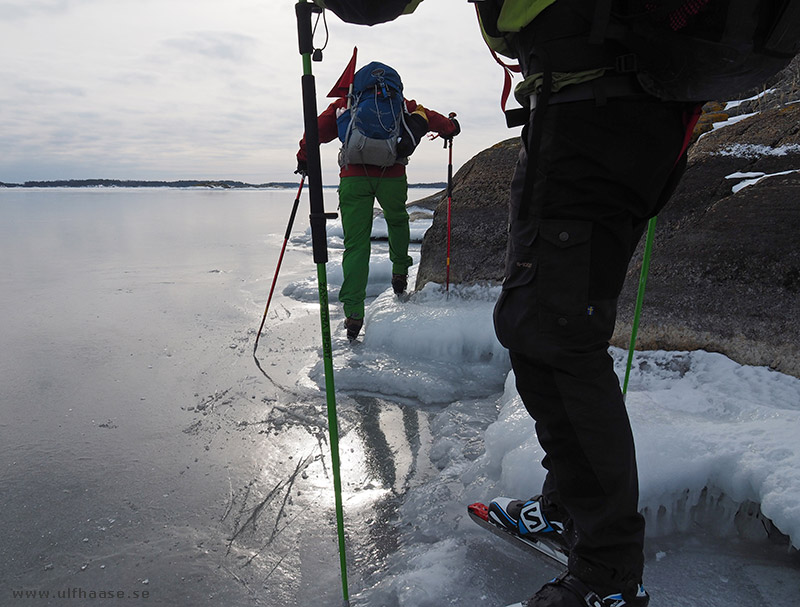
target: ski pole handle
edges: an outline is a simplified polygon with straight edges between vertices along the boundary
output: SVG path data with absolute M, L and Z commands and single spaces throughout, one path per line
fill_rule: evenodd
M 446 148 L 448 147 L 448 141 L 450 141 L 452 146 L 452 137 L 443 137 L 444 143 L 443 147 Z M 448 115 L 448 119 L 452 120 L 458 115 L 454 112 L 450 112 Z

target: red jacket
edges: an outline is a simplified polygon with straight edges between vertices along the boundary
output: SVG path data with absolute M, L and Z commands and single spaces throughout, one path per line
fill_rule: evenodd
M 338 133 L 336 117 L 336 110 L 340 108 L 346 108 L 347 98 L 340 98 L 333 102 L 319 115 L 318 120 L 319 137 L 320 143 L 326 143 L 338 138 Z M 348 165 L 340 170 L 340 177 L 360 176 L 383 177 L 400 177 L 405 175 L 405 164 L 399 163 L 387 168 L 373 165 Z M 442 136 L 448 136 L 456 131 L 456 126 L 450 119 L 432 110 L 425 108 L 430 132 L 435 132 Z M 300 148 L 297 154 L 298 161 L 306 162 L 306 141 L 304 135 L 300 142 Z M 407 111 L 412 114 L 419 105 L 413 100 L 405 100 Z

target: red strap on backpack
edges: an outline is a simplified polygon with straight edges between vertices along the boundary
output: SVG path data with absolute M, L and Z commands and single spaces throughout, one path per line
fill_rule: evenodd
M 489 48 L 490 52 L 495 61 L 504 69 L 504 84 L 501 99 L 501 108 L 505 113 L 507 101 L 510 95 L 513 76 L 514 73 L 522 73 L 519 64 L 505 63 L 490 46 Z M 475 6 L 479 24 L 481 23 L 479 7 L 478 9 L 477 3 Z
M 519 64 L 507 64 L 501 60 L 493 49 L 489 49 L 495 61 L 504 69 L 504 84 L 501 99 L 501 107 L 504 113 L 506 110 L 506 104 L 511 92 L 511 88 L 513 76 L 513 73 L 520 73 L 521 71 Z
M 670 26 L 673 31 L 677 31 L 687 26 L 689 18 L 699 13 L 704 6 L 708 4 L 709 0 L 688 0 L 683 5 L 679 7 L 669 15 L 669 20 Z

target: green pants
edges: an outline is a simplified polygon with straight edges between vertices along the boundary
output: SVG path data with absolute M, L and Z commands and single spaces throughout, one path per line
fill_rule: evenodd
M 405 176 L 389 178 L 363 177 L 341 177 L 339 189 L 339 205 L 344 233 L 343 280 L 339 295 L 346 317 L 363 318 L 370 259 L 370 238 L 372 229 L 374 199 L 378 200 L 387 223 L 392 273 L 405 275 L 413 262 L 408 253 L 410 239 L 409 218 L 405 205 L 407 200 L 407 180 Z

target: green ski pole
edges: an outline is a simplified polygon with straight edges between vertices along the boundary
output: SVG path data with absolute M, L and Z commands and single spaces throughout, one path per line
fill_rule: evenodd
M 328 259 L 326 225 L 326 220 L 336 218 L 337 214 L 326 214 L 324 210 L 315 83 L 311 65 L 312 55 L 315 51 L 313 45 L 312 14 L 320 14 L 322 9 L 306 0 L 300 0 L 296 5 L 299 48 L 303 63 L 302 89 L 304 122 L 307 147 L 307 167 L 309 184 L 310 216 L 313 256 L 317 269 L 323 356 L 331 456 L 331 467 L 333 476 L 339 553 L 344 606 L 349 607 L 347 573 L 339 451 L 338 424 L 333 376 L 332 352 L 326 269 Z
M 646 284 L 649 271 L 650 260 L 655 231 L 656 221 L 657 217 L 652 217 L 648 223 L 648 228 L 643 256 L 634 314 L 628 355 L 622 393 L 624 398 L 626 396 L 638 330 L 639 322 L 644 299 Z

